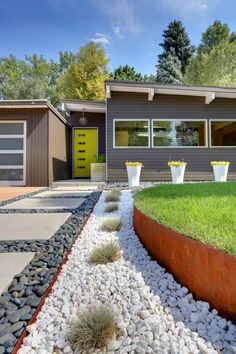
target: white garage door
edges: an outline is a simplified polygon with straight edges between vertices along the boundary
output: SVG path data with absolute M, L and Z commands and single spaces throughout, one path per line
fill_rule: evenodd
M 25 176 L 26 154 L 26 121 L 0 121 L 0 185 L 25 185 Z

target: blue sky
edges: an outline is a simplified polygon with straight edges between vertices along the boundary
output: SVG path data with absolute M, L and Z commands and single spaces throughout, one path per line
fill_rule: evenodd
M 162 40 L 162 31 L 172 19 L 179 19 L 183 21 L 186 29 L 189 34 L 193 44 L 199 44 L 202 32 L 216 19 L 228 23 L 232 31 L 236 31 L 236 25 L 235 16 L 236 4 L 235 0 L 96 0 L 0 0 L 0 57 L 13 54 L 22 59 L 25 54 L 42 54 L 49 59 L 52 58 L 57 60 L 59 50 L 78 51 L 80 46 L 91 40 L 102 42 L 110 59 L 110 71 L 119 65 L 128 64 L 134 66 L 136 70 L 145 74 L 155 73 L 156 58 L 161 49 L 158 45 Z

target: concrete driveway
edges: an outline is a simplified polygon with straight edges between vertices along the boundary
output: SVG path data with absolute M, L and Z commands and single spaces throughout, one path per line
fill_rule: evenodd
M 18 196 L 22 196 L 22 195 L 38 191 L 44 187 L 0 187 L 0 202 L 5 201 L 9 199 L 14 198 Z

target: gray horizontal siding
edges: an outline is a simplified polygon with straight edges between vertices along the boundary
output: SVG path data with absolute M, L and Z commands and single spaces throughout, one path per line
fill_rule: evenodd
M 170 171 L 167 165 L 168 159 L 178 160 L 182 158 L 188 162 L 186 170 L 186 180 L 204 180 L 213 178 L 212 168 L 209 161 L 216 160 L 228 160 L 232 162 L 229 171 L 229 179 L 236 179 L 236 148 L 150 148 L 113 149 L 113 119 L 165 119 L 221 119 L 236 119 L 236 99 L 229 99 L 217 98 L 208 105 L 205 104 L 204 98 L 198 97 L 181 96 L 159 95 L 155 95 L 154 100 L 149 102 L 146 94 L 136 94 L 130 93 L 112 92 L 112 98 L 107 100 L 107 149 L 108 181 L 122 181 L 127 180 L 127 176 L 125 166 L 125 161 L 129 160 L 134 161 L 141 161 L 144 165 L 141 175 L 142 180 L 170 180 Z

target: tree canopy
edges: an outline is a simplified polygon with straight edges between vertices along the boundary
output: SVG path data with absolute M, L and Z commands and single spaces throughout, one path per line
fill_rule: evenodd
M 192 58 L 186 69 L 184 80 L 187 84 L 207 85 L 224 86 L 230 86 L 232 87 L 236 85 L 236 39 L 235 41 L 236 36 L 234 32 L 230 33 L 229 25 L 223 24 L 219 21 L 215 21 L 212 26 L 211 24 L 202 35 L 202 39 L 197 51 L 197 55 Z
M 136 72 L 134 67 L 132 67 L 126 64 L 125 66 L 121 66 L 121 65 L 115 69 L 113 73 L 111 73 L 111 77 L 116 80 L 120 80 L 137 81 L 141 81 L 142 79 L 142 75 L 140 72 Z
M 183 79 L 182 73 L 181 70 L 181 64 L 179 60 L 175 55 L 173 51 L 170 51 L 166 56 L 161 58 L 158 65 L 157 72 L 156 81 L 159 82 L 164 83 L 168 83 L 181 84 Z
M 81 47 L 77 57 L 74 61 L 71 61 L 69 65 L 67 70 L 62 74 L 59 80 L 59 88 L 62 93 L 63 97 L 68 98 L 88 99 L 101 100 L 105 98 L 104 87 L 104 81 L 109 77 L 108 72 L 108 59 L 104 49 L 99 43 L 95 43 L 90 40 L 85 46 Z
M 159 44 L 163 49 L 163 53 L 159 55 L 159 62 L 163 58 L 167 57 L 170 52 L 177 57 L 181 64 L 181 70 L 184 75 L 186 66 L 188 63 L 195 50 L 194 46 L 192 45 L 188 35 L 186 31 L 182 22 L 177 20 L 173 20 L 175 21 L 170 22 L 166 30 L 163 31 L 163 42 Z

